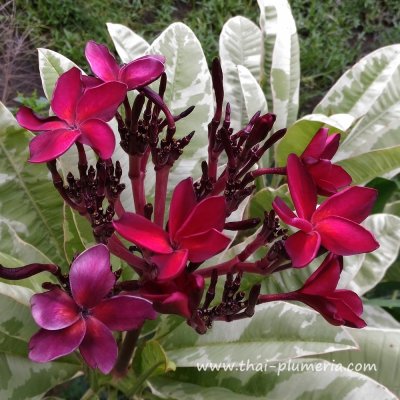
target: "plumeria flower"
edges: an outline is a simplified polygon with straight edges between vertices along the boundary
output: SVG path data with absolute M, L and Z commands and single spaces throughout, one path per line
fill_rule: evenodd
M 191 273 L 183 273 L 173 280 L 162 282 L 158 282 L 150 281 L 145 283 L 140 290 L 141 296 L 153 302 L 154 309 L 159 312 L 165 314 L 177 314 L 189 319 L 198 307 L 202 297 L 204 289 L 204 279 L 199 275 Z
M 297 155 L 291 154 L 288 158 L 287 169 L 289 190 L 297 215 L 291 210 L 281 198 L 277 197 L 273 203 L 273 207 L 277 214 L 286 224 L 296 227 L 300 230 L 287 238 L 285 242 L 285 247 L 294 267 L 304 267 L 315 258 L 321 245 L 335 254 L 344 256 L 372 252 L 378 248 L 379 244 L 368 230 L 359 225 L 370 214 L 378 193 L 375 189 L 354 186 L 346 189 L 332 196 L 326 200 L 316 209 L 317 203 L 317 195 L 314 182 Z
M 230 239 L 220 232 L 224 229 L 226 206 L 224 196 L 215 196 L 209 197 L 197 203 L 192 181 L 190 177 L 179 183 L 174 190 L 169 211 L 168 232 L 144 217 L 134 213 L 124 213 L 121 218 L 113 223 L 116 230 L 121 236 L 142 248 L 151 252 L 151 260 L 158 268 L 158 280 L 168 280 L 174 278 L 182 272 L 188 260 L 196 263 L 205 261 L 225 249 L 230 244 Z
M 312 177 L 316 185 L 318 194 L 328 196 L 336 193 L 341 189 L 351 184 L 352 178 L 342 167 L 331 163 L 332 158 L 338 150 L 340 139 L 340 134 L 328 135 L 329 128 L 320 128 L 317 132 L 300 157 L 307 170 Z
M 317 270 L 309 277 L 301 289 L 287 293 L 260 296 L 259 302 L 279 300 L 293 300 L 303 302 L 317 311 L 329 322 L 334 325 L 344 325 L 356 328 L 362 328 L 366 326 L 365 321 L 360 318 L 363 311 L 362 299 L 353 291 L 342 289 L 336 289 L 342 268 L 340 258 L 329 253 L 328 255 Z
M 105 374 L 109 373 L 115 364 L 117 357 L 117 345 L 111 331 L 123 331 L 136 329 L 142 325 L 145 319 L 153 319 L 157 316 L 150 302 L 144 299 L 130 295 L 124 295 L 108 296 L 114 285 L 116 279 L 111 270 L 109 252 L 106 246 L 99 244 L 83 252 L 73 261 L 70 272 L 69 279 L 71 295 L 58 287 L 44 293 L 34 295 L 31 300 L 32 314 L 35 321 L 41 328 L 31 339 L 29 345 L 29 359 L 38 362 L 47 362 L 68 354 L 78 349 L 88 365 L 93 368 L 97 368 Z
M 125 84 L 114 82 L 105 83 L 85 89 L 81 72 L 78 68 L 74 67 L 60 76 L 56 84 L 51 102 L 51 107 L 56 116 L 45 118 L 38 118 L 29 107 L 21 107 L 16 116 L 17 120 L 21 126 L 32 131 L 41 133 L 33 138 L 29 144 L 30 152 L 30 162 L 37 163 L 50 161 L 65 153 L 76 141 L 90 146 L 104 159 L 109 159 L 113 153 L 115 146 L 115 139 L 113 131 L 106 122 L 113 118 L 119 106 L 125 98 L 127 88 Z
M 165 57 L 157 55 L 147 55 L 134 60 L 127 64 L 120 66 L 115 59 L 106 46 L 97 43 L 93 41 L 89 41 L 86 46 L 85 51 L 86 58 L 94 74 L 104 82 L 111 82 L 118 81 L 126 84 L 129 90 L 145 86 L 158 79 L 165 69 Z

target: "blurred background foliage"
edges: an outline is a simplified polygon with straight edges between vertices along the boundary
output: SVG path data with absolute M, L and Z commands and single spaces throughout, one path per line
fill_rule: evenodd
M 258 8 L 256 0 L 147 0 L 8 0 L 0 8 L 0 65 L 0 88 L 3 102 L 11 106 L 18 92 L 23 93 L 18 100 L 40 109 L 41 89 L 35 51 L 35 47 L 45 47 L 60 52 L 80 65 L 85 65 L 83 51 L 85 43 L 91 39 L 112 45 L 105 26 L 107 21 L 126 25 L 150 42 L 172 22 L 181 21 L 190 26 L 201 42 L 209 63 L 218 53 L 218 37 L 224 23 L 232 16 L 243 15 L 258 23 Z M 308 114 L 342 73 L 364 55 L 382 46 L 400 42 L 400 6 L 398 0 L 324 0 L 290 0 L 299 34 L 301 54 L 301 76 L 300 115 Z

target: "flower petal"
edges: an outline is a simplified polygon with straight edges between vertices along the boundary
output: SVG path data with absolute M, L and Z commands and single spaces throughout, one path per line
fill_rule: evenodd
M 102 121 L 98 119 L 91 119 L 84 122 L 80 127 L 82 135 L 79 139 L 79 142 L 86 144 L 93 148 L 95 152 L 99 154 L 100 158 L 105 160 L 111 158 L 115 148 L 115 137 L 112 129 L 107 123 Z
M 104 81 L 114 81 L 118 80 L 118 76 L 120 68 L 116 61 L 114 57 L 109 50 L 105 45 L 99 44 L 91 40 L 86 44 L 85 51 L 85 56 L 94 74 Z
M 73 126 L 76 118 L 76 110 L 78 101 L 83 91 L 83 87 L 81 79 L 81 72 L 78 68 L 74 67 L 61 75 L 57 80 L 53 95 L 51 102 L 51 108 L 58 117 L 68 122 L 69 125 Z
M 363 311 L 363 306 L 362 301 L 359 296 L 355 293 L 349 290 L 338 290 L 330 297 L 335 300 L 338 312 L 346 322 L 345 325 L 356 328 L 362 328 L 366 326 L 365 321 L 359 317 Z
M 336 153 L 339 147 L 340 139 L 341 135 L 338 133 L 330 135 L 329 135 L 326 141 L 324 150 L 321 154 L 320 158 L 323 159 L 331 160 Z
M 142 298 L 129 295 L 119 295 L 102 301 L 92 309 L 92 316 L 100 321 L 113 331 L 126 331 L 139 328 L 143 324 L 146 319 L 155 319 L 157 315 L 152 306 L 151 302 Z
M 86 329 L 86 325 L 84 319 L 79 319 L 77 322 L 70 326 L 60 330 L 51 331 L 49 330 L 41 329 L 30 339 L 29 346 L 29 358 L 33 361 L 42 363 L 47 362 L 71 353 L 77 349 L 81 343 L 85 335 Z
M 304 285 L 299 291 L 306 294 L 317 294 L 322 295 L 334 292 L 337 286 L 340 276 L 341 271 L 341 267 L 338 258 L 330 253 L 329 253 L 321 264 L 317 269 L 307 280 Z
M 317 199 L 316 187 L 312 178 L 300 160 L 298 156 L 294 154 L 288 155 L 287 167 L 288 183 L 291 197 L 296 210 L 298 217 L 309 221 L 316 207 Z
M 128 86 L 128 90 L 135 89 L 139 87 L 145 86 L 156 80 L 164 72 L 165 68 L 164 63 L 157 57 L 151 55 L 147 55 L 132 61 L 123 67 L 122 68 L 120 74 L 120 81 L 124 82 Z
M 379 244 L 370 232 L 356 223 L 347 219 L 339 217 L 328 217 L 319 222 L 315 227 L 315 230 L 320 234 L 322 245 L 327 249 L 338 255 L 351 255 L 371 252 L 375 250 L 379 247 Z
M 168 234 L 161 228 L 144 217 L 134 213 L 124 213 L 120 219 L 113 222 L 113 226 L 120 235 L 126 239 L 139 246 L 152 251 L 156 253 L 167 254 L 171 253 L 173 250 L 169 241 Z
M 328 136 L 329 128 L 320 128 L 311 140 L 305 149 L 301 156 L 302 159 L 311 158 L 316 160 L 320 158 L 325 146 Z
M 311 223 L 304 219 L 298 218 L 282 199 L 280 197 L 276 197 L 272 204 L 274 209 L 277 214 L 282 220 L 282 221 L 288 225 L 296 227 L 306 232 L 312 231 L 312 227 Z
M 32 315 L 36 323 L 42 328 L 49 330 L 58 330 L 67 327 L 71 325 L 80 319 L 80 311 L 73 299 L 65 292 L 58 287 L 47 292 L 33 295 L 31 299 Z
M 188 178 L 181 181 L 176 187 L 173 192 L 172 199 L 170 205 L 168 227 L 170 238 L 174 238 L 176 233 L 183 224 L 188 217 L 191 212 L 197 204 L 195 193 L 193 187 L 193 182 L 192 178 Z
M 196 235 L 187 236 L 181 239 L 179 243 L 181 248 L 188 249 L 188 259 L 193 262 L 201 262 L 206 260 L 219 253 L 225 249 L 230 243 L 231 239 L 227 237 L 220 232 L 215 229 L 210 230 Z
M 80 137 L 81 133 L 79 130 L 60 129 L 53 131 L 47 131 L 37 135 L 31 140 L 29 144 L 30 156 L 29 161 L 33 163 L 40 163 L 50 161 L 55 159 L 66 152 L 76 141 Z
M 102 244 L 98 244 L 82 252 L 73 262 L 71 268 L 69 277 L 72 296 L 76 303 L 81 306 L 86 308 L 90 308 L 96 305 L 110 292 L 114 285 L 116 279 L 111 270 L 110 261 L 110 255 L 106 246 Z
M 218 231 L 222 231 L 225 223 L 226 215 L 226 203 L 223 196 L 213 196 L 203 200 L 199 203 L 195 207 L 187 218 L 185 222 L 177 232 L 173 240 L 179 241 L 184 237 L 199 234 L 214 229 Z
M 68 128 L 68 124 L 64 121 L 54 116 L 46 118 L 41 118 L 35 115 L 31 109 L 27 107 L 23 106 L 17 111 L 16 118 L 20 126 L 31 131 L 35 132 L 39 132 L 52 130 L 56 130 L 64 128 Z
M 117 359 L 118 349 L 116 342 L 109 328 L 107 328 L 102 322 L 92 317 L 90 317 L 85 320 L 86 324 L 86 334 L 79 348 L 81 354 L 88 365 L 93 369 L 97 368 L 104 374 L 108 374 L 114 366 Z
M 174 278 L 182 272 L 186 266 L 188 258 L 188 252 L 187 248 L 182 250 L 177 250 L 172 253 L 168 254 L 155 255 L 151 259 L 157 266 L 159 271 L 157 276 L 157 280 L 163 281 L 164 280 L 169 280 Z
M 125 84 L 118 82 L 108 82 L 97 86 L 88 88 L 81 97 L 77 106 L 76 122 L 81 123 L 89 119 L 100 119 L 104 121 L 110 121 L 114 116 L 119 106 L 123 101 L 125 97 L 127 88 Z
M 320 236 L 315 232 L 306 233 L 299 231 L 288 237 L 288 238 L 285 242 L 285 248 L 290 258 L 291 258 L 293 267 L 298 268 L 304 267 L 307 265 L 315 258 L 320 247 L 321 241 Z
M 315 212 L 312 219 L 312 223 L 317 223 L 330 216 L 336 216 L 345 218 L 358 223 L 362 222 L 371 212 L 377 197 L 377 192 L 375 189 L 364 187 L 352 186 L 332 196 L 323 202 L 319 208 Z
M 191 318 L 191 311 L 189 307 L 189 302 L 188 297 L 185 293 L 177 292 L 173 293 L 161 302 L 154 302 L 154 308 L 159 312 L 165 314 L 175 314 L 180 315 L 186 318 Z

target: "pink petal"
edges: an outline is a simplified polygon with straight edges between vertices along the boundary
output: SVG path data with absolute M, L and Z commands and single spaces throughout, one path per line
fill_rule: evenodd
M 77 104 L 83 90 L 81 78 L 81 72 L 78 68 L 74 67 L 61 75 L 57 81 L 51 102 L 51 108 L 58 117 L 68 122 L 69 125 L 73 126 L 76 119 L 76 112 Z
M 293 212 L 287 205 L 280 197 L 276 197 L 272 204 L 274 209 L 277 214 L 282 220 L 282 221 L 288 225 L 296 227 L 306 232 L 310 232 L 312 229 L 311 223 L 306 220 L 297 217 Z
M 113 222 L 113 226 L 120 235 L 126 239 L 139 246 L 152 251 L 156 253 L 167 254 L 171 253 L 173 250 L 169 241 L 169 238 L 166 232 L 161 228 L 144 217 L 134 213 L 124 213 L 120 219 Z
M 82 75 L 81 79 L 85 90 L 93 87 L 101 85 L 103 82 L 102 80 L 92 76 Z
M 31 131 L 37 132 L 41 131 L 56 130 L 64 128 L 68 128 L 68 125 L 65 121 L 61 120 L 57 117 L 39 118 L 41 117 L 36 116 L 30 108 L 22 106 L 16 114 L 16 118 L 20 126 Z
M 298 216 L 303 219 L 310 220 L 313 213 L 316 207 L 317 201 L 316 187 L 310 175 L 307 171 L 305 167 L 301 162 L 297 155 L 291 153 L 288 158 L 287 165 L 288 184 L 289 186 L 290 194 Z
M 363 306 L 362 301 L 357 294 L 351 291 L 347 290 L 338 290 L 329 298 L 335 302 L 338 312 L 345 321 L 345 325 L 356 328 L 362 328 L 366 326 L 365 321 L 359 317 L 363 311 Z
M 81 97 L 77 106 L 77 114 L 76 119 L 79 124 L 89 119 L 100 119 L 104 121 L 109 121 L 114 117 L 119 106 L 123 101 L 125 97 L 127 88 L 125 84 L 118 82 L 108 82 L 94 87 L 88 88 Z
M 164 63 L 160 61 L 159 57 L 148 55 L 137 59 L 129 63 L 122 68 L 120 74 L 120 81 L 121 81 L 127 84 L 129 90 L 135 89 L 139 87 L 145 86 L 156 80 L 164 72 L 165 68 Z
M 320 158 L 324 159 L 331 160 L 336 153 L 338 149 L 340 141 L 340 136 L 342 136 L 338 133 L 330 135 L 329 135 L 326 141 L 325 147 L 320 157 Z
M 198 234 L 214 229 L 222 231 L 225 223 L 226 215 L 226 203 L 223 196 L 213 196 L 203 200 L 199 203 L 195 207 L 187 218 L 185 222 L 175 235 L 174 240 L 179 241 L 184 237 Z
M 81 306 L 86 308 L 90 308 L 96 305 L 110 292 L 114 285 L 116 279 L 111 270 L 110 261 L 110 255 L 106 246 L 102 244 L 98 244 L 84 251 L 73 261 L 69 276 L 72 295 L 76 303 Z
M 340 264 L 336 256 L 333 256 L 330 252 L 321 264 L 317 269 L 307 280 L 304 285 L 299 291 L 305 294 L 318 294 L 322 295 L 334 292 L 337 286 L 340 277 L 341 269 Z
M 285 248 L 290 258 L 291 258 L 293 267 L 298 268 L 303 267 L 307 265 L 315 258 L 320 247 L 321 241 L 320 236 L 315 232 L 306 233 L 299 231 L 288 237 L 288 238 L 285 242 Z
M 363 312 L 363 304 L 361 298 L 354 292 L 349 290 L 343 289 L 339 289 L 334 292 L 334 294 L 330 297 L 333 297 L 337 299 L 339 299 L 349 307 L 352 311 L 358 315 L 361 315 Z
M 58 129 L 54 131 L 47 131 L 37 135 L 31 140 L 29 144 L 30 156 L 29 161 L 33 163 L 40 163 L 53 160 L 63 154 L 74 144 L 81 134 L 79 130 Z
M 196 205 L 197 201 L 193 187 L 193 183 L 192 178 L 187 178 L 179 183 L 174 190 L 171 201 L 170 206 L 169 216 L 168 227 L 170 238 L 174 237 L 176 233 L 183 224 L 189 215 Z
M 148 301 L 142 298 L 129 295 L 119 295 L 102 301 L 92 309 L 91 315 L 95 318 L 99 320 L 108 327 L 111 331 L 126 331 L 139 328 L 143 324 L 146 319 L 155 319 L 157 315 L 153 309 L 152 304 Z
M 340 217 L 329 217 L 319 222 L 315 227 L 315 230 L 320 234 L 322 245 L 327 249 L 338 255 L 351 255 L 371 252 L 375 250 L 379 247 L 379 243 L 375 239 L 373 235 L 366 229 L 354 222 Z
M 355 186 L 354 187 L 350 187 L 332 196 L 323 202 L 319 208 L 315 212 L 312 219 L 312 223 L 317 223 L 330 216 L 337 216 L 345 218 L 358 223 L 363 221 L 371 212 L 377 197 L 377 193 L 376 189 Z
M 156 255 L 151 258 L 151 261 L 157 265 L 159 272 L 157 276 L 157 280 L 169 280 L 174 278 L 182 272 L 186 266 L 188 258 L 188 250 L 184 249 L 182 250 L 177 250 L 172 253 L 168 254 Z
M 193 262 L 201 262 L 206 260 L 210 258 L 224 250 L 230 243 L 230 239 L 215 229 L 210 230 L 196 235 L 187 236 L 181 239 L 180 244 L 179 242 L 181 248 L 188 249 L 188 259 Z
M 47 362 L 71 353 L 77 349 L 85 336 L 86 328 L 85 320 L 81 319 L 72 325 L 63 329 L 52 331 L 41 329 L 30 339 L 29 346 L 29 358 L 33 361 L 42 363 Z
M 80 311 L 73 299 L 65 292 L 58 287 L 47 292 L 39 294 L 35 294 L 31 299 L 32 315 L 36 323 L 42 328 L 49 330 L 57 330 L 68 327 L 80 319 Z
M 104 81 L 114 81 L 118 80 L 119 69 L 120 69 L 114 57 L 106 46 L 97 43 L 93 41 L 89 41 L 86 45 L 85 50 L 85 55 L 90 67 L 94 74 Z
M 188 296 L 183 293 L 179 292 L 175 292 L 169 296 L 161 302 L 154 302 L 154 308 L 159 312 L 165 314 L 175 314 L 180 315 L 186 318 L 190 318 L 192 313 L 189 307 Z
M 100 158 L 105 160 L 111 158 L 115 148 L 115 137 L 113 131 L 107 123 L 102 121 L 98 119 L 90 119 L 83 123 L 80 128 L 82 135 L 79 139 L 79 142 L 86 144 L 93 148 L 95 152 L 99 154 Z
M 326 139 L 327 141 L 329 129 L 327 128 L 320 128 L 311 140 L 304 151 L 301 156 L 301 158 L 306 158 L 311 157 L 309 158 L 317 159 L 321 158 L 321 155 L 325 147 Z
M 88 365 L 93 369 L 97 368 L 104 374 L 108 374 L 114 366 L 117 358 L 118 348 L 115 340 L 109 328 L 107 328 L 102 322 L 92 317 L 90 317 L 85 320 L 86 324 L 86 334 L 79 348 L 81 354 Z

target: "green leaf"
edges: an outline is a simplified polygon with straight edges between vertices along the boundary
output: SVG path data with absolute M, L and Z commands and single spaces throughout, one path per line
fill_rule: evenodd
M 55 84 L 57 80 L 60 75 L 73 67 L 79 68 L 76 64 L 64 56 L 54 51 L 48 49 L 42 48 L 38 48 L 39 64 L 39 69 L 43 87 L 45 95 L 49 100 L 51 99 Z
M 384 209 L 384 213 L 392 214 L 397 216 L 400 217 L 400 200 L 396 200 L 398 201 L 395 201 L 386 205 Z
M 369 327 L 380 328 L 391 328 L 400 329 L 400 323 L 394 318 L 386 311 L 382 308 L 378 306 L 369 304 L 364 304 L 364 308 L 362 317 L 365 321 Z
M 400 109 L 400 89 L 398 84 L 400 77 L 400 45 L 396 44 L 378 49 L 364 57 L 341 77 L 315 109 L 315 112 L 327 114 L 349 113 L 359 120 L 349 133 L 336 159 L 345 159 L 369 150 L 394 146 L 399 144 L 398 136 L 400 127 L 400 123 L 398 117 Z
M 262 34 L 260 28 L 247 18 L 240 16 L 235 16 L 227 21 L 223 27 L 219 39 L 219 53 L 222 67 L 224 73 L 224 65 L 228 62 L 236 66 L 241 65 L 247 68 L 258 82 L 260 75 L 260 70 L 262 47 Z
M 400 308 L 400 299 L 383 299 L 376 298 L 372 299 L 369 299 L 365 300 L 366 304 L 374 305 L 382 307 L 391 308 Z
M 31 165 L 27 162 L 28 156 L 28 144 L 33 135 L 22 129 L 4 105 L 0 103 L 0 169 L 1 173 L 0 186 L 0 214 L 3 220 L 8 221 L 11 226 L 22 240 L 36 247 L 52 261 L 62 265 L 64 261 L 63 242 L 63 231 L 60 223 L 62 216 L 62 201 L 56 190 L 54 189 L 45 166 L 39 164 Z
M 161 342 L 171 360 L 175 362 L 178 367 L 187 366 L 196 366 L 200 363 L 209 362 L 239 362 L 244 359 L 256 362 L 272 360 L 276 361 L 296 357 L 327 352 L 335 349 L 342 350 L 354 348 L 354 343 L 343 331 L 340 327 L 334 327 L 328 324 L 316 312 L 284 302 L 276 302 L 268 304 L 264 304 L 258 307 L 255 314 L 252 318 L 231 322 L 228 326 L 226 322 L 215 322 L 213 327 L 206 335 L 199 335 L 191 328 L 182 323 L 171 335 L 166 336 Z
M 326 127 L 330 128 L 330 133 L 338 132 L 342 133 L 349 127 L 353 120 L 351 116 L 344 114 L 333 115 L 330 117 L 320 114 L 312 114 L 304 117 L 289 127 L 285 135 L 275 148 L 276 150 L 275 155 L 277 165 L 282 166 L 286 165 L 288 154 L 294 153 L 300 155 L 304 150 L 314 136 L 321 127 Z
M 337 164 L 342 166 L 352 177 L 354 185 L 365 183 L 375 178 L 396 170 L 400 167 L 400 145 L 398 146 L 370 151 L 338 162 Z M 343 148 L 347 148 L 345 141 L 342 145 Z
M 360 257 L 361 262 L 358 270 L 346 287 L 362 295 L 375 286 L 380 282 L 389 268 L 396 259 L 400 248 L 400 218 L 389 214 L 375 214 L 368 217 L 362 225 L 373 233 L 381 245 L 375 252 L 365 254 Z
M 352 329 L 351 334 L 357 342 L 359 346 L 358 351 L 334 352 L 330 354 L 323 355 L 323 359 L 333 360 L 337 363 L 341 363 L 346 366 L 350 363 L 369 366 L 369 368 L 365 367 L 362 373 L 370 377 L 391 390 L 397 395 L 400 395 L 400 388 L 398 376 L 400 355 L 400 329 L 386 328 L 373 328 L 367 327 L 359 330 Z
M 274 126 L 275 131 L 292 124 L 297 118 L 298 107 L 299 103 L 300 71 L 299 44 L 295 22 L 289 4 L 286 0 L 278 2 L 271 0 L 258 0 L 258 4 L 260 8 L 260 24 L 264 37 L 265 70 L 266 78 L 270 80 L 271 88 L 271 92 L 267 94 L 267 100 L 272 99 L 272 103 L 273 107 L 268 107 L 278 116 Z
M 107 28 L 116 49 L 119 56 L 123 63 L 128 63 L 131 61 L 144 55 L 148 48 L 149 48 L 149 44 L 140 36 L 124 25 L 111 23 L 107 23 Z
M 254 400 L 258 399 L 279 400 L 335 400 L 339 399 L 354 400 L 364 399 L 369 400 L 381 399 L 390 400 L 397 399 L 389 390 L 371 379 L 359 373 L 342 368 L 338 369 L 336 365 L 325 361 L 309 359 L 297 360 L 276 364 L 266 364 L 261 361 L 247 365 L 247 359 L 243 359 L 242 369 L 224 370 L 222 364 L 219 371 L 199 371 L 192 368 L 180 368 L 174 373 L 167 376 L 151 378 L 151 388 L 154 394 L 162 394 L 170 399 L 201 400 L 219 400 L 223 398 L 235 400 Z M 249 365 L 249 371 L 244 370 Z
M 378 192 L 378 197 L 375 203 L 373 208 L 372 213 L 380 213 L 384 212 L 385 205 L 391 197 L 399 188 L 395 182 L 381 177 L 378 177 L 369 182 L 368 182 L 366 186 L 376 189 Z

